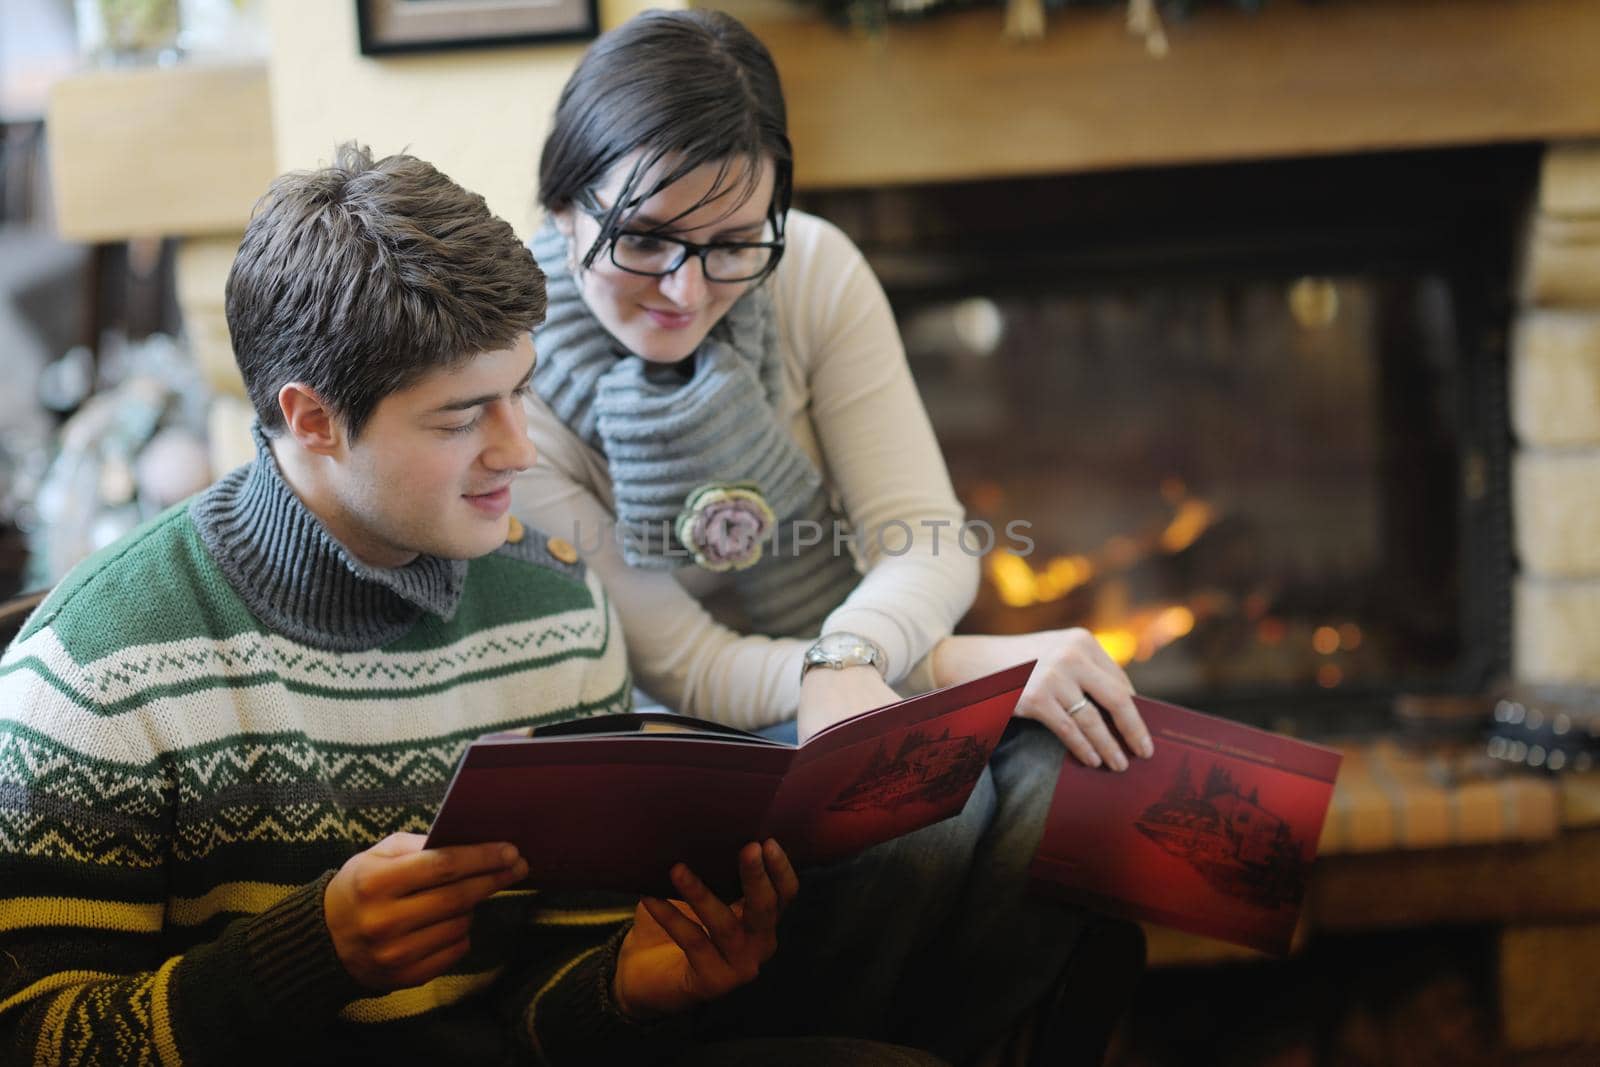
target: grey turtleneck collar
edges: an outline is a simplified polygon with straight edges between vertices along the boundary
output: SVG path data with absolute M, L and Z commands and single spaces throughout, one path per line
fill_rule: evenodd
M 273 630 L 302 643 L 333 652 L 372 650 L 403 636 L 425 612 L 448 620 L 453 616 L 463 591 L 467 562 L 422 555 L 400 568 L 375 568 L 361 563 L 341 545 L 284 481 L 264 435 L 254 427 L 257 455 L 253 462 L 229 474 L 193 501 L 189 510 L 207 550 L 255 616 Z

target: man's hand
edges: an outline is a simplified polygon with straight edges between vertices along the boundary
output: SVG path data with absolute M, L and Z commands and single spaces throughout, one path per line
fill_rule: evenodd
M 684 899 L 668 901 L 647 897 L 637 906 L 634 925 L 620 947 L 612 989 L 615 1002 L 624 1015 L 638 1019 L 674 1014 L 721 996 L 753 980 L 777 947 L 776 927 L 781 914 L 798 893 L 798 878 L 784 851 L 771 838 L 763 844 L 750 843 L 740 851 L 739 862 L 744 898 L 730 906 L 722 902 L 682 863 L 669 872 L 674 886 Z
M 1105 764 L 1120 772 L 1128 767 L 1128 758 L 1105 722 L 1107 713 L 1130 750 L 1148 759 L 1154 753 L 1153 742 L 1132 698 L 1134 689 L 1127 675 L 1087 630 L 1076 628 L 1011 636 L 961 635 L 944 639 L 934 650 L 933 672 L 939 687 L 966 681 L 1032 658 L 1038 661 L 1019 700 L 1015 715 L 1036 720 L 1051 730 L 1080 762 L 1095 767 Z
M 373 989 L 388 990 L 417 986 L 443 973 L 469 950 L 468 931 L 475 905 L 527 875 L 527 866 L 512 845 L 502 843 L 423 850 L 424 835 L 397 833 L 349 859 L 329 883 L 324 898 L 325 919 L 339 960 L 356 982 Z
M 869 710 L 898 701 L 900 697 L 884 680 L 875 667 L 868 665 L 839 668 L 817 667 L 807 672 L 802 682 L 798 716 L 798 737 L 802 741 L 830 725 Z

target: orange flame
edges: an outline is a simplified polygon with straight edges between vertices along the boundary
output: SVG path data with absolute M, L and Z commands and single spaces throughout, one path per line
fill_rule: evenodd
M 986 559 L 989 574 L 1003 603 L 1013 607 L 1022 607 L 1059 600 L 1087 582 L 1095 575 L 1096 566 L 1085 556 L 1053 557 L 1042 572 L 1035 572 L 1023 558 L 1009 552 L 994 551 Z
M 1212 506 L 1204 501 L 1190 498 L 1180 504 L 1176 515 L 1159 537 L 1161 546 L 1168 554 L 1180 552 L 1192 545 L 1214 522 L 1216 515 Z
M 1171 554 L 1185 551 L 1217 521 L 1217 510 L 1204 500 L 1188 497 L 1183 481 L 1171 476 L 1160 485 L 1163 498 L 1176 509 L 1172 517 L 1160 531 L 1148 530 L 1139 535 L 1119 534 L 1108 539 L 1093 556 L 1077 555 L 1053 557 L 1038 571 L 1023 557 L 1001 550 L 990 552 L 985 561 L 986 571 L 1000 601 L 1009 607 L 1020 608 L 1057 601 L 1096 579 L 1134 568 L 1156 550 Z M 1193 632 L 1198 617 L 1215 613 L 1216 606 L 1200 594 L 1185 603 L 1131 606 L 1127 582 L 1112 579 L 1097 586 L 1090 630 L 1108 654 L 1121 665 L 1150 659 L 1157 651 Z M 1265 615 L 1264 602 L 1256 617 Z

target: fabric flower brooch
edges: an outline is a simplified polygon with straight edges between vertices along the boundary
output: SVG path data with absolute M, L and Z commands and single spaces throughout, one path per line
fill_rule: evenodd
M 696 564 L 713 572 L 745 569 L 760 561 L 764 543 L 776 524 L 776 517 L 754 483 L 712 483 L 697 488 L 689 494 L 675 524 L 675 532 L 679 540 L 691 553 Z

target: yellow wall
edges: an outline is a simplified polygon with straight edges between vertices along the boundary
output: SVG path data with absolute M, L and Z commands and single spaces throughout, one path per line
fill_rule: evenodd
M 560 89 L 583 50 L 583 44 L 444 52 L 431 55 L 373 58 L 359 54 L 354 4 L 346 0 L 267 0 L 271 39 L 270 80 L 277 166 L 280 171 L 326 164 L 339 141 L 358 138 L 380 155 L 404 150 L 430 161 L 461 184 L 484 195 L 492 209 L 527 237 L 536 222 L 534 201 L 537 160 Z M 644 9 L 688 6 L 683 0 L 601 0 L 601 28 L 611 28 Z

